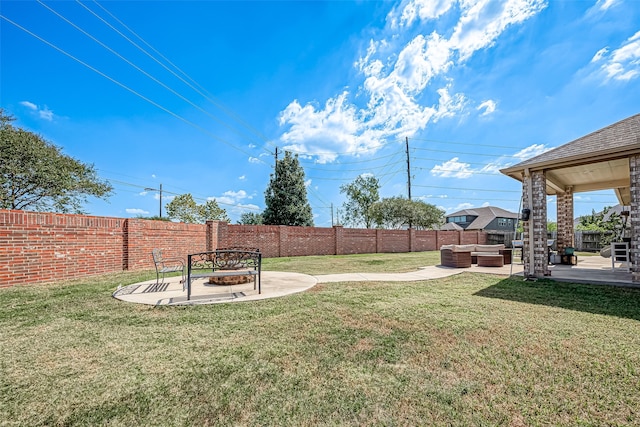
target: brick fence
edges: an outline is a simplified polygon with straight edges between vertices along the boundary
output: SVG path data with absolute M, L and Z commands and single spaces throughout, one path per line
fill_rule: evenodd
M 189 224 L 147 220 L 10 210 L 0 210 L 0 287 L 36 282 L 43 283 L 127 270 L 153 270 L 151 255 L 152 248 L 161 248 L 165 257 L 186 258 L 186 254 L 225 247 L 239 246 L 259 248 L 264 257 L 431 251 L 436 250 L 444 244 L 461 244 L 486 243 L 486 233 L 474 231 L 459 231 L 352 229 L 336 226 L 331 228 L 307 227 L 236 225 L 213 221 L 203 224 Z

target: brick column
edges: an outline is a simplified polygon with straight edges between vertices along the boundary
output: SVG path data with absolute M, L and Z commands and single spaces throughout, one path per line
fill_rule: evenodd
M 530 209 L 530 216 L 529 221 L 524 222 L 523 252 L 524 264 L 524 273 L 526 277 L 544 277 L 550 274 L 548 267 L 547 224 L 546 183 L 545 173 L 541 171 L 533 172 L 523 180 L 523 209 Z M 530 203 L 529 196 L 530 191 L 532 196 Z M 531 256 L 533 251 L 533 259 Z
M 557 238 L 556 247 L 559 254 L 567 247 L 574 247 L 574 228 L 573 223 L 574 201 L 572 188 L 570 187 L 565 190 L 565 193 L 561 193 L 557 195 Z
M 416 244 L 416 231 L 414 228 L 410 228 L 407 230 L 409 234 L 409 252 L 415 252 Z
M 337 255 L 343 255 L 344 253 L 344 245 L 343 241 L 344 237 L 344 229 L 342 225 L 335 225 L 333 226 L 335 241 L 335 245 L 334 254 Z
M 630 208 L 631 235 L 630 252 L 630 256 L 632 276 L 633 282 L 640 283 L 640 156 L 635 156 L 629 157 L 630 177 L 630 191 L 631 195 Z

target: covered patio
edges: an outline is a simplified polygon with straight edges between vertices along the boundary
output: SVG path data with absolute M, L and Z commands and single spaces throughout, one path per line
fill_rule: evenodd
M 537 278 L 555 276 L 548 262 L 547 229 L 547 195 L 557 196 L 557 249 L 561 254 L 565 248 L 574 246 L 574 193 L 613 189 L 621 205 L 630 207 L 631 241 L 629 247 L 630 273 L 609 269 L 611 280 L 626 277 L 629 284 L 640 285 L 640 114 L 637 114 L 511 167 L 502 169 L 502 173 L 522 182 L 522 208 L 524 224 L 523 249 L 524 276 Z M 574 274 L 595 277 L 594 272 L 577 267 Z M 606 282 L 609 276 L 599 275 Z

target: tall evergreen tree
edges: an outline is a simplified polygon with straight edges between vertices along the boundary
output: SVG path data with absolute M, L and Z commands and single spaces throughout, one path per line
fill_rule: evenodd
M 306 226 L 313 226 L 312 211 L 307 198 L 306 187 L 304 181 L 305 174 L 298 160 L 298 155 L 293 156 L 290 152 L 285 152 L 284 159 L 279 160 L 276 164 L 275 171 L 271 176 L 269 185 L 265 192 L 265 209 L 263 213 L 264 224 L 273 225 Z

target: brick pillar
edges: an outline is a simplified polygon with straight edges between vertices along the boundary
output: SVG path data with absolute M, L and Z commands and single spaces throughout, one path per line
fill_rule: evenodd
M 640 156 L 636 155 L 629 158 L 630 176 L 630 191 L 631 195 L 630 208 L 631 235 L 630 252 L 630 256 L 632 276 L 633 282 L 640 283 Z
M 288 246 L 286 243 L 288 240 L 288 230 L 287 226 L 281 225 L 279 227 L 278 225 L 279 245 L 279 257 L 284 257 L 289 256 L 289 253 Z
M 382 235 L 383 230 L 381 229 L 376 229 L 376 253 L 381 253 L 383 250 L 383 233 Z
M 408 229 L 409 237 L 409 252 L 415 252 L 416 242 L 416 231 L 413 227 Z
M 557 239 L 556 246 L 558 253 L 562 253 L 565 247 L 574 247 L 574 227 L 573 223 L 574 203 L 573 192 L 571 187 L 568 187 L 565 192 L 557 195 Z
M 524 266 L 524 273 L 526 277 L 544 277 L 550 274 L 548 266 L 547 223 L 546 182 L 545 174 L 541 171 L 533 172 L 523 180 L 523 209 L 530 209 L 530 216 L 529 221 L 524 222 L 523 250 Z M 529 199 L 529 192 L 531 192 L 532 204 Z
M 213 251 L 219 248 L 228 246 L 228 224 L 224 221 L 214 221 L 206 221 L 206 251 Z
M 335 241 L 335 250 L 334 254 L 337 255 L 343 255 L 344 253 L 344 242 L 343 244 L 344 236 L 344 230 L 343 226 L 339 225 L 335 225 L 333 226 Z

